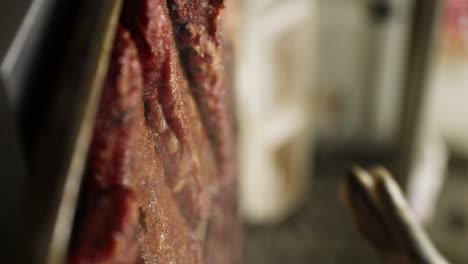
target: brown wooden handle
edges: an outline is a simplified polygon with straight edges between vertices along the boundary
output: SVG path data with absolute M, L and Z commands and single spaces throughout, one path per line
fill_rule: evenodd
M 347 176 L 341 190 L 342 201 L 351 213 L 354 225 L 358 230 L 371 244 L 388 263 L 417 263 L 440 264 L 448 263 L 435 248 L 421 225 L 417 222 L 410 209 L 403 194 L 398 185 L 387 170 L 381 167 L 374 167 L 369 170 L 365 170 L 357 166 L 353 166 Z

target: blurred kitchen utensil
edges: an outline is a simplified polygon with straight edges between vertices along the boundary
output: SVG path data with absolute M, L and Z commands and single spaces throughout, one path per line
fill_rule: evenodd
M 375 167 L 367 171 L 359 167 L 354 166 L 349 173 L 345 182 L 342 188 L 342 198 L 344 203 L 351 213 L 353 218 L 354 225 L 388 263 L 422 263 L 439 264 L 448 263 L 437 250 L 432 243 L 420 224 L 416 221 L 401 191 L 396 182 L 388 171 L 381 167 Z

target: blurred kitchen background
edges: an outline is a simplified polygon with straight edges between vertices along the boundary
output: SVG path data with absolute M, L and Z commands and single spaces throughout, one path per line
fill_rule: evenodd
M 351 226 L 350 217 L 339 201 L 338 187 L 351 163 L 365 165 L 380 164 L 389 168 L 405 191 L 416 216 L 424 224 L 437 247 L 454 263 L 468 263 L 468 165 L 468 0 L 245 0 L 240 2 L 226 1 L 229 12 L 238 13 L 235 25 L 238 37 L 235 46 L 236 61 L 235 96 L 240 137 L 239 156 L 241 167 L 240 199 L 245 228 L 245 263 L 379 263 L 376 254 Z

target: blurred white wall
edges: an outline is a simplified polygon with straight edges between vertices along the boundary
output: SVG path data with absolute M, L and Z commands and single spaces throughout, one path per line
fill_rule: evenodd
M 306 191 L 307 182 L 312 178 L 312 154 L 316 142 L 347 148 L 351 145 L 367 148 L 377 145 L 394 144 L 398 131 L 403 74 L 405 69 L 407 41 L 412 1 L 401 0 L 246 0 L 243 3 L 237 64 L 237 79 L 236 96 L 240 133 L 240 154 L 241 174 L 240 189 L 241 207 L 246 219 L 253 221 L 277 221 L 283 218 L 299 204 Z M 372 6 L 377 3 L 388 3 L 389 13 L 372 13 Z
M 315 35 L 316 28 L 315 1 L 305 0 L 275 1 L 271 0 L 243 1 L 242 16 L 240 30 L 241 34 L 237 62 L 237 77 L 236 98 L 239 124 L 240 144 L 239 158 L 240 164 L 240 200 L 242 213 L 247 220 L 255 222 L 272 222 L 281 220 L 299 204 L 306 190 L 307 181 L 311 174 L 311 139 L 313 135 L 312 122 L 314 118 L 314 105 L 312 96 L 314 87 L 316 44 L 317 39 Z
M 422 118 L 417 130 L 418 134 L 414 162 L 409 176 L 408 191 L 410 203 L 421 221 L 429 222 L 432 218 L 439 194 L 448 174 L 447 170 L 448 162 L 451 153 L 455 153 L 468 159 L 468 65 L 468 0 L 443 0 L 440 22 L 437 31 L 432 70 L 428 81 L 427 94 L 424 98 L 422 109 Z
M 402 86 L 402 78 L 405 70 L 408 29 L 411 21 L 411 8 L 413 1 L 403 0 L 318 0 L 319 18 L 319 46 L 318 71 L 319 93 L 318 100 L 322 105 L 319 115 L 320 140 L 325 141 L 329 144 L 344 145 L 351 143 L 368 144 L 393 144 L 397 133 L 399 122 L 399 114 Z M 379 2 L 386 4 L 389 9 L 386 16 L 372 13 L 371 6 Z
M 392 13 L 387 22 L 379 28 L 377 28 L 377 34 L 379 50 L 375 85 L 376 89 L 375 116 L 373 117 L 375 121 L 375 128 L 373 138 L 378 142 L 385 144 L 394 144 L 398 135 L 400 122 L 399 118 L 402 100 L 402 92 L 403 80 L 406 69 L 406 63 L 407 45 L 410 32 L 409 31 L 412 21 L 411 12 L 414 0 L 389 0 L 392 8 Z
M 368 86 L 367 78 L 369 73 L 369 55 L 374 48 L 370 42 L 366 1 L 346 0 L 318 0 L 319 33 L 318 78 L 320 93 L 317 102 L 323 103 L 320 115 L 320 139 L 335 142 L 354 139 L 362 133 L 365 96 L 365 92 Z

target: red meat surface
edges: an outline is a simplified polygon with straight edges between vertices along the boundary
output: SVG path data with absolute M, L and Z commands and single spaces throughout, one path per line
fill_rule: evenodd
M 201 113 L 203 121 L 208 131 L 217 160 L 217 176 L 215 181 L 211 182 L 209 188 L 215 196 L 212 206 L 212 214 L 207 229 L 206 246 L 205 263 L 235 263 L 240 262 L 240 254 L 241 227 L 238 221 L 237 197 L 235 141 L 233 129 L 233 122 L 230 92 L 227 88 L 225 62 L 221 33 L 220 20 L 221 11 L 224 7 L 224 0 L 168 0 L 169 13 L 174 26 L 173 28 L 183 67 L 187 76 L 190 87 Z
M 226 89 L 221 47 L 217 28 L 221 4 L 210 4 L 200 1 L 204 8 L 188 9 L 185 19 L 197 27 L 194 34 L 200 37 L 200 42 L 194 42 L 181 36 L 181 28 L 176 17 L 178 10 L 174 9 L 174 1 L 152 0 L 126 0 L 124 5 L 107 76 L 104 85 L 92 139 L 77 220 L 68 259 L 68 263 L 240 263 L 240 248 L 241 230 L 237 212 L 235 156 L 231 114 Z M 186 48 L 198 49 L 200 53 L 187 58 Z M 197 68 L 196 74 L 190 71 L 192 67 Z
M 191 88 L 209 134 L 218 161 L 220 184 L 233 182 L 235 178 L 235 153 L 234 148 L 233 121 L 230 101 L 228 97 L 229 93 L 226 87 L 226 81 L 223 48 L 220 33 L 220 17 L 224 4 L 224 0 L 167 0 L 172 21 L 174 25 L 175 36 L 184 69 L 187 75 Z
M 172 190 L 186 218 L 195 228 L 202 217 L 206 217 L 210 202 L 209 193 L 205 192 L 207 184 L 213 180 L 215 172 L 213 153 L 197 109 L 189 90 L 181 68 L 172 33 L 172 27 L 168 15 L 166 1 L 158 0 L 125 1 L 122 18 L 123 24 L 129 29 L 137 44 L 143 68 L 144 84 L 144 96 L 146 121 L 154 136 L 156 150 L 160 155 L 165 167 L 167 183 Z
M 133 263 L 137 262 L 152 263 L 156 261 L 164 263 L 201 263 L 201 251 L 200 242 L 191 233 L 190 229 L 165 181 L 165 171 L 162 162 L 154 148 L 154 139 L 151 129 L 147 127 L 144 114 L 142 72 L 136 49 L 127 31 L 120 27 L 116 35 L 115 45 L 97 116 L 84 183 L 84 195 L 76 230 L 69 254 L 69 263 Z

